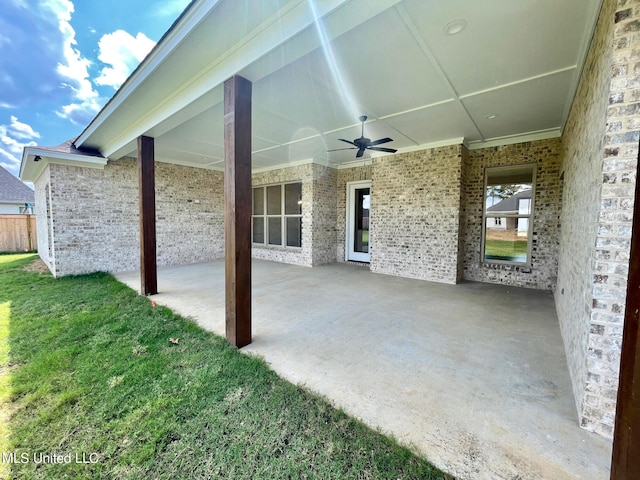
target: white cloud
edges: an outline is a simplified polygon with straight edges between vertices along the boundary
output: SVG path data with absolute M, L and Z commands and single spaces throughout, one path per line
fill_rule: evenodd
M 38 109 L 53 113 L 81 127 L 86 126 L 97 114 L 115 88 L 119 87 L 131 72 L 154 46 L 154 42 L 142 33 L 133 35 L 121 30 L 103 36 L 98 45 L 81 44 L 83 37 L 77 34 L 72 25 L 76 19 L 75 6 L 76 0 L 0 0 L 0 91 L 0 112 L 9 108 L 14 115 L 22 108 Z M 155 21 L 165 21 L 157 17 L 170 14 L 175 16 L 189 4 L 189 0 L 150 0 L 154 7 L 148 14 L 156 16 Z M 9 123 L 6 117 L 3 122 Z
M 39 108 L 42 102 L 51 102 L 52 97 L 60 91 L 60 82 L 55 70 L 61 56 L 61 35 L 57 27 L 57 17 L 52 14 L 50 7 L 42 8 L 39 2 L 31 0 L 28 8 L 25 1 L 3 0 L 0 9 L 0 105 L 11 105 L 17 108 L 24 106 L 30 108 Z
M 9 125 L 4 124 L 0 125 L 0 159 L 5 159 L 0 164 L 16 175 L 18 174 L 23 148 L 27 146 L 33 146 L 37 145 L 35 139 L 40 138 L 40 134 L 29 125 L 18 120 L 15 116 L 11 116 Z
M 31 126 L 25 123 L 19 121 L 15 116 L 10 116 L 11 123 L 8 128 L 8 129 L 12 134 L 13 137 L 20 139 L 29 139 L 40 138 L 40 134 L 34 130 Z
M 96 99 L 89 100 L 77 103 L 72 103 L 61 107 L 56 113 L 61 118 L 66 119 L 83 128 L 91 122 L 101 107 L 101 102 Z
M 91 63 L 87 58 L 83 57 L 76 47 L 75 31 L 69 22 L 74 11 L 74 4 L 69 0 L 44 0 L 43 5 L 51 10 L 58 20 L 58 27 L 63 37 L 63 62 L 58 63 L 56 72 L 68 82 L 62 84 L 71 90 L 76 101 L 63 107 L 56 112 L 60 117 L 68 119 L 74 123 L 81 125 L 85 123 L 87 118 L 92 118 L 99 110 L 101 106 L 101 101 L 90 80 L 88 69 Z
M 71 90 L 75 100 L 57 110 L 57 115 L 81 126 L 86 125 L 97 114 L 105 100 L 94 87 L 89 71 L 92 62 L 82 55 L 77 47 L 76 34 L 70 23 L 74 10 L 74 6 L 71 0 L 44 0 L 44 4 L 52 10 L 58 19 L 58 27 L 63 37 L 63 60 L 57 66 L 57 73 L 66 80 L 63 86 Z M 126 79 L 131 72 L 156 44 L 142 33 L 138 33 L 136 38 L 121 29 L 102 37 L 98 45 L 100 52 L 97 59 L 106 65 L 102 70 L 100 76 L 94 80 L 95 85 L 102 86 L 111 86 L 117 89 Z
M 135 37 L 123 30 L 118 30 L 112 33 L 104 35 L 100 40 L 98 45 L 100 52 L 97 59 L 108 66 L 103 68 L 100 75 L 94 82 L 98 85 L 111 86 L 115 89 L 119 88 L 129 75 L 146 56 L 151 50 L 155 46 L 155 42 L 142 33 L 138 33 Z

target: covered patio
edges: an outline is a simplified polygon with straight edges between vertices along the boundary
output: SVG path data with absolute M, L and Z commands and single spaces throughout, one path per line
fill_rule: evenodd
M 261 356 L 282 377 L 322 394 L 339 407 L 415 449 L 439 467 L 459 477 L 477 479 L 589 479 L 608 478 L 612 442 L 579 428 L 565 356 L 551 292 L 472 282 L 450 285 L 370 273 L 368 268 L 352 264 L 334 264 L 311 268 L 253 259 L 253 342 L 242 351 Z M 224 260 L 159 269 L 157 302 L 197 321 L 202 327 L 224 336 L 225 330 Z M 137 290 L 140 286 L 139 271 L 116 274 L 118 279 Z

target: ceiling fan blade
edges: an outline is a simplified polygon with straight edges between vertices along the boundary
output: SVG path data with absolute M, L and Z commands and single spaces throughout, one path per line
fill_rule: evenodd
M 348 143 L 357 147 L 357 145 L 352 141 L 347 140 L 343 139 L 339 138 L 341 139 L 338 139 L 338 140 Z
M 397 152 L 397 150 L 395 149 L 379 147 L 367 147 L 371 150 L 384 152 L 393 153 Z
M 370 146 L 373 146 L 381 144 L 386 143 L 393 141 L 391 138 L 387 137 L 385 138 L 384 138 L 370 142 Z
M 327 150 L 327 152 L 332 152 L 337 151 L 348 150 L 357 149 L 357 147 L 345 147 L 347 148 L 343 148 Z
M 363 156 L 365 148 L 364 150 L 364 148 L 360 148 L 357 153 L 356 156 L 356 158 L 359 158 Z

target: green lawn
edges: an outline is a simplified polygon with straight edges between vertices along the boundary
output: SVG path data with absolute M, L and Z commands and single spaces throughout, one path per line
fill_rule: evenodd
M 527 240 L 521 240 L 515 241 L 509 240 L 487 239 L 485 242 L 485 259 L 495 259 L 511 261 L 526 261 L 527 249 Z
M 5 453 L 0 468 L 2 478 L 39 479 L 189 479 L 222 478 L 245 479 L 351 478 L 366 479 L 432 479 L 449 478 L 391 439 L 373 431 L 329 405 L 327 401 L 279 378 L 259 359 L 240 354 L 223 339 L 205 331 L 163 307 L 153 307 L 151 302 L 104 273 L 55 280 L 48 274 L 24 270 L 34 255 L 1 255 L 0 260 L 0 416 L 0 452 Z M 54 463 L 40 455 L 69 455 Z

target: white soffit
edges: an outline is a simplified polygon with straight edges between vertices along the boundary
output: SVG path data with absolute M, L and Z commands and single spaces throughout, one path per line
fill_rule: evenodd
M 494 0 L 490 3 L 467 0 L 287 0 L 276 2 L 252 2 L 248 0 L 198 0 L 84 133 L 80 145 L 93 147 L 114 158 L 135 154 L 135 139 L 141 134 L 155 137 L 158 160 L 209 168 L 219 168 L 223 155 L 222 81 L 237 73 L 253 82 L 252 148 L 255 168 L 266 169 L 310 160 L 335 166 L 355 161 L 355 150 L 326 153 L 328 149 L 349 147 L 338 138 L 351 140 L 360 136 L 359 115 L 369 116 L 364 135 L 372 139 L 389 136 L 395 141 L 384 145 L 404 151 L 463 138 L 470 148 L 529 138 L 547 138 L 559 135 L 566 119 L 602 0 Z M 456 19 L 464 19 L 467 27 L 454 36 L 445 34 L 444 26 Z

